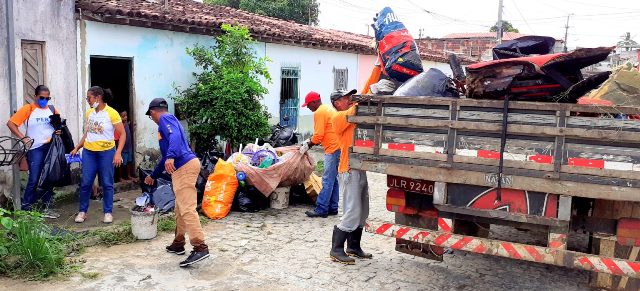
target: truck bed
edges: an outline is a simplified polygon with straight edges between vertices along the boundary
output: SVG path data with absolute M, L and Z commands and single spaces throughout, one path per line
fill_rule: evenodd
M 608 107 L 585 105 L 511 101 L 509 105 L 502 185 L 505 188 L 591 198 L 626 201 L 640 201 L 640 121 L 614 118 L 614 116 L 640 114 L 640 107 Z M 495 187 L 497 183 L 504 101 L 426 97 L 358 96 L 359 105 L 356 115 L 349 118 L 357 127 L 354 145 L 350 154 L 352 168 L 417 179 L 451 183 Z M 596 113 L 601 117 L 585 117 L 585 113 Z

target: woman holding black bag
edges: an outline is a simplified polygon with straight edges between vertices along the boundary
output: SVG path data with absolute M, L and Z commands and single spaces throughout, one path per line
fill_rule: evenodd
M 53 187 L 46 187 L 43 189 L 38 189 L 38 182 L 45 163 L 45 159 L 50 147 L 50 142 L 54 133 L 60 135 L 60 130 L 56 131 L 50 122 L 50 116 L 59 113 L 52 105 L 48 105 L 51 99 L 49 88 L 43 85 L 40 85 L 35 88 L 34 103 L 25 105 L 14 114 L 7 123 L 9 130 L 18 138 L 23 139 L 32 140 L 33 144 L 26 155 L 28 164 L 29 176 L 21 206 L 22 210 L 31 211 L 33 206 L 40 198 L 44 206 L 43 215 L 44 217 L 56 219 L 60 216 L 49 208 L 52 204 L 53 192 Z M 19 128 L 24 123 L 27 131 L 23 134 Z

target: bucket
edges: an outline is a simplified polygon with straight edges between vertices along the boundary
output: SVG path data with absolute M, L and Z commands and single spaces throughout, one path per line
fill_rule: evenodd
M 280 187 L 282 188 L 276 188 L 276 189 L 270 196 L 270 207 L 274 209 L 284 209 L 288 207 L 289 206 L 289 202 L 290 188 Z
M 143 212 L 130 210 L 131 214 L 131 226 L 132 234 L 138 239 L 143 240 L 154 239 L 157 235 L 158 211 L 148 212 Z

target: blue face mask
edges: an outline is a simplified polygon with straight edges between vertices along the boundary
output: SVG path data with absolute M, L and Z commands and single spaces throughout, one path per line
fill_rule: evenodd
M 47 106 L 48 102 L 48 100 L 44 99 L 39 99 L 38 102 L 39 107 L 43 108 Z

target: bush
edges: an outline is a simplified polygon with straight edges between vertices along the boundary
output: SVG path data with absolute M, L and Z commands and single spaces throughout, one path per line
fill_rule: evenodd
M 39 213 L 31 212 L 17 211 L 13 213 L 0 207 L 0 273 L 5 275 L 14 276 L 18 276 L 31 279 L 41 279 L 64 272 L 65 270 L 65 251 L 61 242 L 55 237 L 51 235 L 51 229 L 44 222 L 43 218 Z
M 266 65 L 268 59 L 256 57 L 255 50 L 251 47 L 254 43 L 247 27 L 235 27 L 223 23 L 222 28 L 224 33 L 216 38 L 215 44 L 210 47 L 200 45 L 187 49 L 187 53 L 194 58 L 199 73 L 193 73 L 197 81 L 185 90 L 176 89 L 177 94 L 174 98 L 181 115 L 186 117 L 189 125 L 190 138 L 195 142 L 196 151 L 201 152 L 214 148 L 217 136 L 234 144 L 253 142 L 257 138 L 264 138 L 270 134 L 270 127 L 268 121 L 270 116 L 265 107 L 261 103 L 262 97 L 269 91 L 262 85 L 261 80 L 271 81 Z

